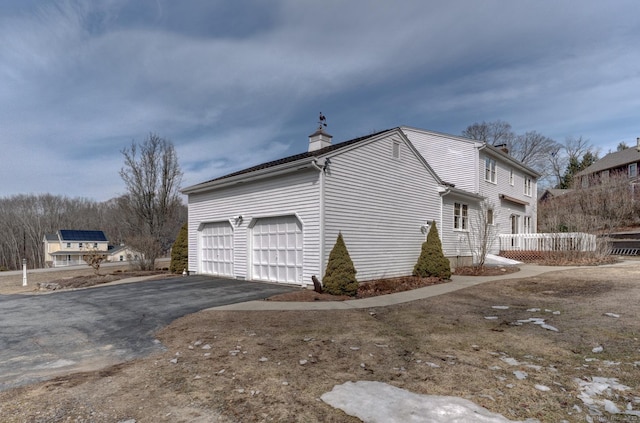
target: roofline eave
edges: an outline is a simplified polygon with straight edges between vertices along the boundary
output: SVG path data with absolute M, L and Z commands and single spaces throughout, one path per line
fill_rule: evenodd
M 242 183 L 251 182 L 269 177 L 285 174 L 308 168 L 313 168 L 312 164 L 319 158 L 315 156 L 311 156 L 299 160 L 250 172 L 228 177 L 190 186 L 179 191 L 186 195 L 200 193 L 214 189 L 218 189 Z

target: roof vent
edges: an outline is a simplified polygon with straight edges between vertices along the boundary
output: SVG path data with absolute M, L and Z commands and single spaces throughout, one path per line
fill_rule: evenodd
M 327 126 L 326 121 L 326 117 L 320 112 L 319 120 L 319 124 L 318 128 L 314 133 L 309 136 L 309 146 L 308 151 L 310 152 L 318 150 L 332 145 L 332 136 L 326 133 L 323 128 Z

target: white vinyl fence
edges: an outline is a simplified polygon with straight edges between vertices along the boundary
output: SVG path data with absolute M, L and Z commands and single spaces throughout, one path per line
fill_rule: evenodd
M 522 251 L 596 251 L 596 235 L 575 232 L 577 233 L 541 233 L 519 234 L 499 234 L 500 251 L 511 251 L 515 250 Z

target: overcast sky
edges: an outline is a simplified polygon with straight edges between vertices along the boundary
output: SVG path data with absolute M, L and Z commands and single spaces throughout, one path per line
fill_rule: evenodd
M 385 129 L 406 125 L 457 135 L 473 122 L 504 120 L 518 133 L 534 130 L 562 142 L 567 136 L 583 136 L 605 153 L 623 141 L 632 146 L 640 133 L 640 31 L 636 1 L 476 0 L 425 1 L 261 0 L 133 0 L 75 1 L 3 0 L 0 9 L 0 196 L 46 193 L 103 200 L 125 193 L 118 173 L 122 165 L 121 150 L 133 141 L 142 142 L 151 131 L 174 142 L 184 174 L 183 187 L 269 160 L 307 151 L 308 136 L 316 129 L 319 111 L 327 117 L 327 131 L 339 142 Z

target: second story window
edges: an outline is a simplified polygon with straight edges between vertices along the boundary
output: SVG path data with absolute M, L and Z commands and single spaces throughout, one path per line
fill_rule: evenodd
M 495 183 L 497 182 L 496 173 L 496 162 L 495 160 L 488 157 L 486 157 L 485 160 L 485 181 Z
M 66 243 L 66 248 L 71 248 L 71 243 L 69 242 Z
M 524 195 L 531 196 L 532 196 L 532 182 L 531 178 L 527 177 L 525 177 L 524 182 Z
M 93 248 L 97 249 L 98 247 L 98 243 L 97 242 L 93 244 Z
M 628 167 L 628 175 L 630 178 L 634 178 L 637 177 L 638 174 L 637 169 L 637 163 L 630 163 Z
M 468 204 L 454 203 L 454 229 L 463 230 L 468 230 Z
M 83 248 L 83 244 L 81 241 L 78 245 L 79 249 L 82 249 Z

